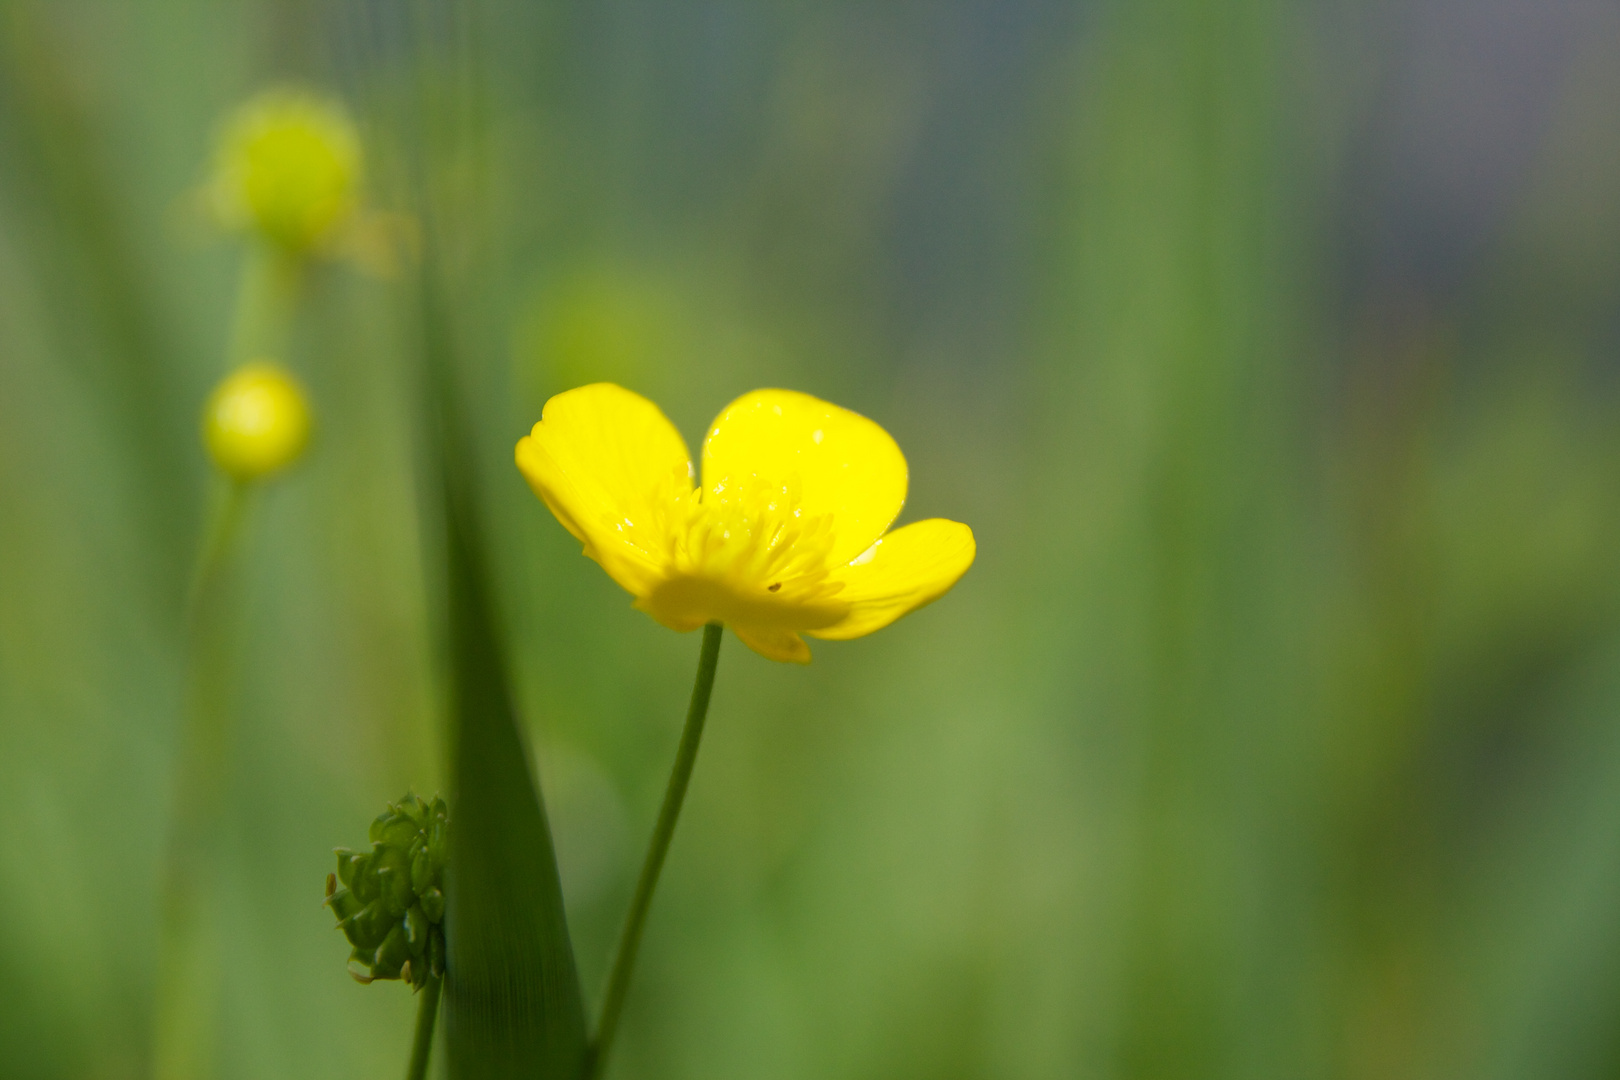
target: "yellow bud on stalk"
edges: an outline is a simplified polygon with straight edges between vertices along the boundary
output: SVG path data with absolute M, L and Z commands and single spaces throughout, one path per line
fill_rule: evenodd
M 204 411 L 203 434 L 209 453 L 218 467 L 237 481 L 261 479 L 286 467 L 298 458 L 307 444 L 311 421 L 305 393 L 292 377 L 272 363 L 261 361 L 245 365 L 223 380 L 210 397 Z
M 265 92 L 242 106 L 227 124 L 219 144 L 210 192 L 216 213 L 226 227 L 254 233 L 289 254 L 303 255 L 328 247 L 357 210 L 362 164 L 360 142 L 352 121 L 338 103 L 299 89 L 278 89 Z

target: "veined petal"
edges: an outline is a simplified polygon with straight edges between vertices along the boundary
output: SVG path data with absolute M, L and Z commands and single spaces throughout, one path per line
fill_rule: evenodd
M 614 384 L 598 383 L 553 396 L 545 405 L 541 420 L 516 447 L 516 463 L 532 487 L 560 521 L 584 546 L 584 553 L 599 563 L 620 585 L 638 597 L 647 595 L 664 578 L 678 500 L 692 490 L 690 458 L 680 434 L 652 402 Z
M 742 642 L 755 652 L 773 661 L 807 664 L 812 660 L 810 650 L 797 633 L 777 630 L 763 630 L 732 626 L 733 631 Z
M 837 598 L 851 605 L 848 616 L 830 627 L 805 631 L 815 637 L 841 641 L 866 635 L 939 598 L 965 573 L 975 559 L 976 545 L 969 526 L 944 519 L 931 519 L 906 526 L 885 536 L 851 564 L 834 572 L 831 578 L 845 584 Z
M 799 392 L 767 389 L 747 394 L 724 409 L 711 427 L 703 449 L 702 473 L 706 499 L 746 490 L 758 485 L 782 486 L 798 498 L 798 509 L 805 520 L 826 514 L 831 517 L 832 543 L 826 561 L 839 566 L 861 554 L 889 527 L 902 508 L 907 490 L 907 466 L 899 447 L 882 427 L 861 415 Z

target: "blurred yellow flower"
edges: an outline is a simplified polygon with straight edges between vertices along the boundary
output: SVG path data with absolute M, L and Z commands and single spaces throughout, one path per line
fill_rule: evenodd
M 359 138 L 351 120 L 340 104 L 303 90 L 283 88 L 264 92 L 241 107 L 226 125 L 218 147 L 210 194 L 216 214 L 226 227 L 254 233 L 289 254 L 302 255 L 331 248 L 357 209 L 362 166 Z
M 208 451 L 219 468 L 239 482 L 257 479 L 279 471 L 297 460 L 307 443 L 310 429 L 310 415 L 303 390 L 285 371 L 270 363 L 261 361 L 245 365 L 224 379 L 210 396 L 204 411 L 203 434 Z
M 635 605 L 668 627 L 686 632 L 712 621 L 725 623 L 754 651 L 774 660 L 808 662 L 811 654 L 799 634 L 834 640 L 861 637 L 940 597 L 966 572 L 976 554 L 972 531 L 964 524 L 935 518 L 887 532 L 905 502 L 907 463 L 892 438 L 877 423 L 805 394 L 781 390 L 756 390 L 727 406 L 709 429 L 702 454 L 702 485 L 696 488 L 690 456 L 678 432 L 653 403 L 614 384 L 598 383 L 560 394 L 546 403 L 541 420 L 516 447 L 516 462 L 536 493 L 609 575 L 636 598 Z

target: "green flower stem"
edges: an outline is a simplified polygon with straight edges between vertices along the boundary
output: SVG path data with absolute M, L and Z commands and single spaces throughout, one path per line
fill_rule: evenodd
M 187 628 L 189 633 L 194 633 L 207 605 L 213 602 L 213 594 L 219 590 L 220 578 L 240 531 L 250 495 L 249 484 L 228 480 L 222 494 L 216 498 L 198 555 L 188 595 Z
M 620 1018 L 650 904 L 675 829 L 694 766 L 708 710 L 718 659 L 723 627 L 718 623 L 709 623 L 704 629 L 698 669 L 683 732 L 658 818 L 628 912 L 606 988 L 598 1030 L 587 1058 L 586 1080 L 596 1080 L 602 1075 Z
M 158 1080 L 205 1080 L 211 1074 L 217 993 L 214 983 L 219 967 L 219 943 L 216 935 L 213 854 L 226 781 L 229 741 L 228 692 L 231 637 L 227 618 L 229 567 L 252 492 L 244 484 L 232 483 L 216 501 L 192 577 L 186 615 L 188 669 L 171 826 L 162 876 L 159 959 L 154 1007 L 153 1076 Z
M 407 1080 L 425 1080 L 429 1066 L 434 1032 L 443 980 L 430 976 L 419 994 L 419 1007 L 410 1061 L 407 1073 Z
M 242 268 L 226 359 L 228 366 L 233 368 L 248 361 L 266 357 L 284 362 L 289 328 L 302 286 L 304 267 L 298 258 L 261 242 L 250 245 Z
M 233 644 L 229 569 L 253 492 L 253 485 L 232 480 L 215 502 L 191 578 L 186 604 L 186 683 L 171 823 L 161 881 L 159 954 L 154 1006 L 153 1080 L 212 1080 L 221 949 L 216 922 L 217 830 L 225 799 L 230 744 L 230 690 Z M 253 357 L 281 352 L 300 292 L 302 268 L 294 258 L 258 244 L 249 250 L 241 272 L 226 360 L 231 368 Z

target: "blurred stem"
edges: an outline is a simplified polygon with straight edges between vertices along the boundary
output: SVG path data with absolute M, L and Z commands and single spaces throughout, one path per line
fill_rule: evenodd
M 181 589 L 194 508 L 190 491 L 173 479 L 185 475 L 193 450 L 186 430 L 172 423 L 174 343 L 160 314 L 162 287 L 150 272 L 150 252 L 137 239 L 130 215 L 137 205 L 107 134 L 120 128 L 109 111 L 111 96 L 89 90 L 80 67 L 79 39 L 58 5 L 45 0 L 0 3 L 0 161 L 4 161 L 7 211 L 41 227 L 7 234 L 8 254 L 23 259 L 23 245 L 31 245 L 29 276 L 42 275 L 41 293 L 51 317 L 73 341 L 94 334 L 95 347 L 65 349 L 60 361 L 79 366 L 75 374 L 84 392 L 98 394 L 132 478 L 141 485 L 128 506 L 143 528 L 157 565 L 149 583 L 171 602 Z
M 186 608 L 186 687 L 169 844 L 163 869 L 159 959 L 154 1007 L 153 1080 L 210 1080 L 213 1074 L 221 961 L 216 921 L 217 831 L 223 812 L 230 755 L 230 690 L 234 637 L 230 620 L 230 568 L 254 489 L 248 484 L 229 480 L 215 500 L 191 576 Z M 225 360 L 230 368 L 258 355 L 282 358 L 303 270 L 298 261 L 264 244 L 251 245 L 243 265 Z
M 217 497 L 193 573 L 186 611 L 187 667 L 183 722 L 170 837 L 163 871 L 159 963 L 154 1010 L 154 1077 L 158 1080 L 202 1080 L 211 1074 L 217 996 L 213 982 L 218 966 L 218 941 L 214 932 L 213 847 L 224 792 L 229 741 L 228 685 L 229 679 L 228 571 L 251 495 L 249 486 L 233 482 Z
M 302 285 L 303 265 L 299 259 L 265 243 L 250 244 L 240 280 L 227 355 L 228 366 L 233 368 L 250 360 L 268 358 L 285 361 L 287 332 Z
M 217 582 L 239 533 L 249 497 L 249 486 L 232 479 L 215 502 L 193 572 L 187 606 L 188 632 L 194 627 L 210 590 L 217 588 Z
M 442 984 L 442 979 L 429 976 L 421 992 L 411 1057 L 407 1073 L 407 1080 L 425 1080 L 428 1070 Z
M 589 1053 L 586 1080 L 595 1080 L 602 1075 L 619 1021 L 648 911 L 688 788 L 707 715 L 718 659 L 723 627 L 718 623 L 709 623 L 704 629 L 698 669 L 682 736 L 658 818 L 620 938 L 606 990 L 597 1035 Z

